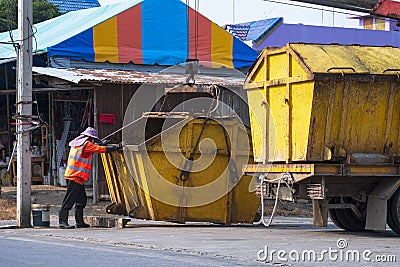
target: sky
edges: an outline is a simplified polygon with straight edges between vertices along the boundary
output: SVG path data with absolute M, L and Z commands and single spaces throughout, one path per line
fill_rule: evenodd
M 198 0 L 199 4 L 199 12 L 207 17 L 214 22 L 221 26 L 226 24 L 239 23 L 278 17 L 284 17 L 284 23 L 313 25 L 343 27 L 358 27 L 358 19 L 350 19 L 347 17 L 358 14 L 356 12 L 312 5 L 288 0 L 270 0 L 266 1 L 262 0 Z M 100 5 L 112 4 L 130 0 L 99 0 Z M 189 2 L 190 7 L 194 7 L 196 0 L 181 0 L 185 3 Z M 294 5 L 308 6 L 308 8 L 293 6 Z

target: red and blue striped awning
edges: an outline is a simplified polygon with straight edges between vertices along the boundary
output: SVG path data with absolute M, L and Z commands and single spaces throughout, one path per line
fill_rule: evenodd
M 91 62 L 129 63 L 151 65 L 173 65 L 185 62 L 186 58 L 196 58 L 202 61 L 214 62 L 237 68 L 246 67 L 252 65 L 258 56 L 257 52 L 235 37 L 205 17 L 178 0 L 144 0 L 116 15 L 62 42 L 48 48 L 49 57 L 55 56 Z

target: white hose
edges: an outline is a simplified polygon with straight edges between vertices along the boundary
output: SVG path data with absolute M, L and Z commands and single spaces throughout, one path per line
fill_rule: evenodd
M 278 181 L 277 191 L 276 193 L 276 197 L 273 209 L 269 220 L 268 223 L 265 221 L 264 216 L 264 201 L 263 184 L 265 180 L 265 176 L 264 175 L 260 175 L 261 185 L 261 217 L 259 221 L 254 223 L 254 224 L 258 225 L 262 223 L 264 226 L 268 227 L 272 224 L 273 218 L 275 213 L 279 198 L 279 192 L 281 183 L 285 176 L 280 177 L 272 180 L 269 180 L 269 182 Z
M 286 184 L 292 193 L 294 192 L 292 187 L 293 183 L 293 179 L 290 173 L 283 173 L 282 176 L 274 179 L 268 180 L 265 179 L 265 175 L 261 174 L 259 178 L 260 179 L 261 189 L 261 216 L 260 221 L 253 223 L 257 225 L 262 223 L 264 226 L 269 227 L 272 223 L 273 219 L 277 206 L 279 198 L 279 192 L 282 181 Z M 275 182 L 278 181 L 278 183 L 275 202 L 274 205 L 270 218 L 269 222 L 267 224 L 264 218 L 264 200 L 263 183 L 266 182 Z

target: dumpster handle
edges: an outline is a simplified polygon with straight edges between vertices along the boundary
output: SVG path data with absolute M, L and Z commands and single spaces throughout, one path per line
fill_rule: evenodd
M 327 71 L 328 72 L 330 72 L 332 70 L 342 70 L 342 75 L 344 75 L 343 69 L 344 70 L 353 70 L 351 71 L 356 72 L 356 70 L 352 67 L 330 67 L 332 68 L 328 68 Z
M 382 73 L 390 72 L 391 71 L 395 71 L 397 75 L 398 78 L 400 78 L 400 72 L 399 74 L 400 70 L 399 68 L 388 68 L 390 69 L 385 69 Z
M 400 68 L 388 68 L 390 69 L 386 69 L 381 73 L 383 73 L 391 71 L 400 71 Z

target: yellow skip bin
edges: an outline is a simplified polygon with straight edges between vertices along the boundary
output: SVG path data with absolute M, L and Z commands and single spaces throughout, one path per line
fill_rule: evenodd
M 358 153 L 372 154 L 399 153 L 399 134 L 400 108 L 400 49 L 391 47 L 374 47 L 350 45 L 289 44 L 281 48 L 269 48 L 263 51 L 258 60 L 250 71 L 245 83 L 249 102 L 254 157 L 257 162 L 288 162 L 310 161 L 314 162 L 329 161 Z
M 147 113 L 126 130 L 125 138 L 127 143 L 123 151 L 116 151 L 110 154 L 102 154 L 102 158 L 110 194 L 113 204 L 108 208 L 109 212 L 129 215 L 136 218 L 179 222 L 183 223 L 190 221 L 219 223 L 223 224 L 244 223 L 253 223 L 259 204 L 259 198 L 254 194 L 255 182 L 253 176 L 242 176 L 241 167 L 245 164 L 252 162 L 252 155 L 249 129 L 245 125 L 240 126 L 236 118 L 222 117 L 218 118 L 192 117 L 187 114 Z

